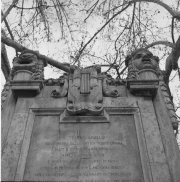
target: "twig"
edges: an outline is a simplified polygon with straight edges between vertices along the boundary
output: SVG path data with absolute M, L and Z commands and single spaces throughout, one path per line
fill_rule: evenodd
M 12 40 L 14 40 L 14 37 L 8 23 L 5 17 L 4 21 L 8 31 Z M 18 55 L 18 53 L 15 49 L 16 55 L 17 57 Z M 3 11 L 1 11 L 1 15 L 3 16 Z
M 175 44 L 167 41 L 157 41 L 155 42 L 154 42 L 146 46 L 145 49 L 147 49 L 156 45 L 159 45 L 160 44 L 168 46 L 172 48 L 175 48 Z
M 99 32 L 101 32 L 102 29 L 106 27 L 106 24 L 107 26 L 109 22 L 122 12 L 129 7 L 131 3 L 128 3 L 128 5 L 122 9 L 122 10 L 118 12 L 113 16 L 99 29 L 93 36 L 83 47 L 79 52 L 80 53 L 76 56 L 76 60 L 79 59 L 79 58 L 83 52 L 84 50 L 91 41 L 96 37 Z
M 97 2 L 92 5 L 89 9 L 88 11 L 87 9 L 87 12 L 92 8 L 91 12 L 89 14 L 85 19 L 84 22 L 86 22 L 86 21 L 92 13 L 96 7 L 99 1 L 99 0 Z M 93 8 L 93 6 L 94 6 L 94 7 Z
M 129 1 L 129 3 L 141 2 L 145 1 L 143 2 L 150 2 L 155 3 L 161 6 L 167 10 L 172 16 L 178 20 L 180 20 L 180 11 L 174 11 L 170 6 L 159 0 L 131 0 L 133 1 Z
M 171 32 L 171 34 L 173 43 L 175 43 L 174 34 L 174 17 L 172 17 Z
M 124 73 L 124 72 L 127 68 L 127 66 L 119 73 L 120 75 Z
M 10 12 L 13 7 L 18 3 L 18 0 L 14 0 L 10 6 L 9 7 L 1 18 L 1 24 Z
M 4 21 L 10 35 L 12 39 L 13 41 L 14 39 L 14 38 L 9 26 L 7 21 L 5 17 Z M 4 15 L 1 9 L 1 15 L 3 16 Z
M 19 52 L 24 52 L 24 51 L 35 54 L 38 58 L 43 60 L 49 64 L 66 72 L 69 72 L 70 71 L 69 67 L 68 67 L 63 64 L 48 57 L 44 55 L 39 54 L 39 52 L 37 51 L 31 50 L 14 41 L 13 40 L 6 37 L 2 35 L 1 36 L 1 41 L 5 44 L 14 48 Z

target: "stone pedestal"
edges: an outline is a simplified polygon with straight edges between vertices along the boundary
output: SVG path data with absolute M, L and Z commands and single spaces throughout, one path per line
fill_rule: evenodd
M 159 82 L 159 80 L 155 79 L 157 80 L 128 80 L 127 83 L 127 87 L 132 94 L 137 96 L 154 97 L 156 96 L 158 88 Z
M 43 87 L 43 83 L 40 79 L 39 81 L 37 80 L 31 80 L 27 81 L 23 80 L 14 80 L 10 82 L 11 84 L 11 89 L 15 96 L 17 97 L 19 96 L 24 97 L 28 97 L 33 96 L 33 97 L 40 93 L 40 91 Z
M 138 73 L 139 77 L 139 80 L 157 80 L 158 79 L 157 72 L 152 69 L 142 69 L 144 70 L 140 70 Z
M 114 97 L 107 95 L 114 92 L 104 85 L 104 90 L 106 97 L 103 96 L 103 89 L 98 85 L 102 85 L 103 80 L 98 79 L 98 84 L 94 86 L 102 98 L 101 104 L 102 112 L 98 113 L 93 111 L 90 103 L 96 104 L 96 93 L 91 91 L 88 96 L 82 95 L 76 90 L 77 98 L 81 98 L 79 103 L 73 96 L 73 91 L 70 98 L 67 92 L 67 86 L 65 81 L 61 85 L 46 85 L 40 89 L 42 83 L 38 82 L 36 86 L 39 94 L 32 97 L 25 96 L 21 97 L 17 94 L 16 101 L 13 105 L 14 110 L 8 110 L 7 117 L 12 111 L 12 117 L 8 117 L 2 122 L 7 124 L 3 124 L 2 133 L 3 137 L 2 156 L 2 169 L 1 173 L 3 181 L 39 181 L 80 182 L 180 182 L 180 155 L 178 147 L 167 111 L 160 88 L 157 81 L 145 82 L 129 82 L 128 88 L 123 84 L 112 86 L 119 93 Z M 157 94 L 153 95 L 132 95 L 131 90 L 136 88 L 139 83 L 139 90 L 148 89 L 158 89 Z M 67 104 L 72 97 L 75 105 L 82 106 L 87 110 L 83 112 L 72 113 L 67 111 Z M 18 88 L 22 90 L 25 88 L 20 81 L 11 81 L 13 93 Z M 55 89 L 61 97 L 55 97 L 51 95 Z M 72 86 L 76 88 L 80 82 L 74 82 L 70 79 Z M 30 89 L 31 85 L 25 85 Z M 86 91 L 84 85 L 82 91 Z M 93 82 L 96 83 L 95 76 Z

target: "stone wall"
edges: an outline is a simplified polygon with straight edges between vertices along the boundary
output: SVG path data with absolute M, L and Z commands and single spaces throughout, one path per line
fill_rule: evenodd
M 72 66 L 69 74 L 65 74 L 57 79 L 52 79 L 44 80 L 43 76 L 39 76 L 37 80 L 26 78 L 32 78 L 32 73 L 24 71 L 19 73 L 25 75 L 22 77 L 12 73 L 12 77 L 7 97 L 4 101 L 2 117 L 2 170 L 1 172 L 3 181 L 40 181 L 81 182 L 180 182 L 180 155 L 173 129 L 175 129 L 176 121 L 171 119 L 170 110 L 164 97 L 164 92 L 159 84 L 159 81 L 153 71 L 144 74 L 148 77 L 149 74 L 154 74 L 153 79 L 145 80 L 139 79 L 135 80 L 131 79 L 127 80 L 114 79 L 109 75 L 102 73 L 99 66 L 88 69 L 79 69 Z M 27 65 L 30 62 L 25 61 L 25 67 L 32 69 L 38 60 L 35 59 L 32 66 Z M 24 70 L 21 66 L 17 65 L 16 69 Z M 32 58 L 32 55 L 26 55 L 25 58 Z M 42 66 L 38 75 L 42 75 Z M 18 59 L 15 63 L 20 63 Z M 15 70 L 15 74 L 19 70 Z

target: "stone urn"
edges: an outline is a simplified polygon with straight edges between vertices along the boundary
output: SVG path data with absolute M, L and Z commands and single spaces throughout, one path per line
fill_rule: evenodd
M 142 69 L 144 70 L 140 70 L 138 73 L 139 76 L 139 80 L 158 80 L 157 72 L 155 70 L 151 69 Z
M 15 81 L 16 79 L 16 81 L 18 80 L 21 81 L 19 80 L 23 81 L 26 81 L 31 79 L 32 72 L 31 72 L 27 70 L 18 70 L 20 71 L 16 71 L 14 74 L 13 80 Z

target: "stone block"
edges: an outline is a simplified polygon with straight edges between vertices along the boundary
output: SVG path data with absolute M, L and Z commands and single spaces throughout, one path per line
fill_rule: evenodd
M 134 120 L 131 115 L 121 116 L 117 116 L 115 115 L 111 116 L 111 123 L 99 123 L 97 120 L 95 123 L 75 122 L 59 123 L 59 116 L 37 116 L 35 117 L 32 133 L 31 141 L 28 136 L 23 143 L 23 149 L 29 142 L 29 149 L 25 158 L 20 157 L 20 160 L 26 161 L 26 166 L 21 171 L 22 165 L 19 164 L 17 180 L 44 181 L 59 181 L 59 179 L 63 181 L 82 181 L 91 180 L 95 181 L 100 179 L 105 181 L 118 180 L 127 180 L 144 181 L 144 176 L 141 164 L 141 157 L 139 153 L 138 141 Z M 18 178 L 19 175 L 23 178 Z
M 137 103 L 140 109 L 140 112 L 143 113 L 154 113 L 154 108 L 152 100 L 152 98 L 148 97 L 142 97 L 144 98 L 140 97 L 142 98 L 137 97 L 136 100 L 137 98 Z
M 133 107 L 131 108 L 135 107 L 138 107 L 136 99 L 132 98 L 120 97 L 114 98 L 108 97 L 104 97 L 103 100 L 103 106 L 106 107 L 121 107 L 119 108 L 123 107 L 121 108 L 126 107 L 130 107 L 128 108 Z
M 15 80 L 11 81 L 11 89 L 15 96 L 17 97 L 21 96 L 19 97 L 33 97 L 40 93 L 41 90 L 43 86 L 43 82 L 42 81 L 30 80 Z
M 12 118 L 13 122 L 12 122 L 10 127 L 5 145 L 3 150 L 2 151 L 2 158 L 1 163 L 3 167 L 2 168 L 1 175 L 2 173 L 2 180 L 5 181 L 13 181 L 14 179 L 18 161 L 21 149 L 22 143 L 26 125 L 28 114 L 22 113 L 15 113 Z
M 165 172 L 169 170 L 167 165 L 166 163 L 162 163 L 154 162 L 155 163 L 151 163 L 151 167 L 153 179 L 153 182 L 170 182 L 174 181 L 172 180 L 170 175 L 168 174 L 170 173 Z
M 64 87 L 58 86 L 44 86 L 44 88 L 42 92 L 43 97 L 46 98 L 51 97 L 52 92 L 55 90 L 60 91 L 58 92 L 62 92 L 63 88 Z
M 142 121 L 144 132 L 146 142 L 148 150 L 149 155 L 149 159 L 151 163 L 152 162 L 166 163 L 166 159 L 162 142 L 157 121 L 155 115 L 151 113 L 141 113 Z
M 155 97 L 158 89 L 159 82 L 156 78 L 156 80 L 128 80 L 127 82 L 127 86 L 130 92 L 134 95 L 138 96 L 151 97 Z

